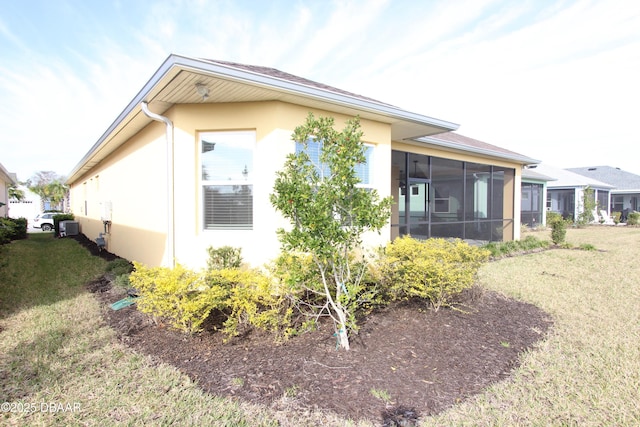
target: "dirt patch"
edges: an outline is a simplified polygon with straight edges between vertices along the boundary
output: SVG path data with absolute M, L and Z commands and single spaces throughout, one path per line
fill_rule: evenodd
M 332 325 L 324 322 L 318 330 L 295 337 L 280 345 L 274 344 L 271 336 L 256 331 L 223 344 L 224 335 L 209 328 L 197 335 L 189 336 L 152 321 L 133 306 L 114 311 L 107 306 L 126 296 L 124 290 L 110 287 L 102 279 L 86 285 L 104 305 L 104 318 L 116 331 L 123 342 L 137 350 L 176 367 L 195 380 L 206 391 L 216 395 L 234 397 L 279 408 L 284 403 L 292 410 L 328 411 L 353 419 L 367 419 L 387 425 L 411 425 L 421 416 L 435 414 L 483 390 L 489 385 L 505 378 L 517 366 L 520 354 L 543 337 L 551 325 L 549 317 L 535 306 L 509 299 L 492 292 L 466 292 L 461 299 L 463 310 L 442 309 L 436 312 L 415 301 L 391 306 L 374 313 L 364 322 L 358 335 L 353 337 L 350 351 L 337 351 Z

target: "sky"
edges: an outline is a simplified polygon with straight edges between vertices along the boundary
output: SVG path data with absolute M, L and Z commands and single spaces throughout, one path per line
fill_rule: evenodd
M 406 0 L 162 0 L 41 0 L 0 0 L 0 162 L 22 182 L 42 170 L 67 176 L 170 54 L 230 61 L 271 67 L 390 104 L 412 112 L 459 124 L 459 133 L 562 168 L 607 165 L 640 174 L 640 0 Z

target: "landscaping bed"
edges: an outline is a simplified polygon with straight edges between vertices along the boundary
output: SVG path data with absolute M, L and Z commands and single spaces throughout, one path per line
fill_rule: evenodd
M 176 367 L 196 381 L 205 390 L 215 395 L 232 397 L 291 411 L 330 411 L 346 418 L 379 421 L 386 418 L 387 425 L 393 425 L 393 412 L 408 418 L 435 414 L 483 390 L 489 385 L 505 378 L 517 366 L 520 354 L 543 338 L 551 325 L 549 317 L 535 306 L 509 299 L 492 292 L 466 291 L 461 298 L 458 311 L 444 308 L 436 312 L 416 301 L 392 305 L 369 316 L 357 336 L 352 337 L 351 351 L 337 350 L 332 324 L 324 323 L 319 330 L 297 336 L 282 344 L 274 344 L 272 336 L 258 332 L 249 333 L 224 343 L 225 336 L 208 325 L 202 333 L 190 336 L 156 323 L 132 306 L 114 312 L 108 305 L 126 296 L 124 290 L 113 286 L 106 277 L 86 285 L 103 304 L 104 320 L 116 330 L 120 339 L 132 348 Z M 89 247 L 92 242 L 77 238 Z

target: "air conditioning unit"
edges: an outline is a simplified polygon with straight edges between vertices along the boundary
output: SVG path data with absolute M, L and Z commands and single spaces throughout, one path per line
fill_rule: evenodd
M 70 236 L 74 236 L 79 234 L 79 224 L 77 221 L 67 220 L 63 220 L 65 221 L 60 221 L 59 225 L 59 229 L 60 237 Z

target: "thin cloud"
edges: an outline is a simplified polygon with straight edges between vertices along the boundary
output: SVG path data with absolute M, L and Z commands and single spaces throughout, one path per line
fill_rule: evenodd
M 301 0 L 264 2 L 171 0 L 151 3 L 64 3 L 66 16 L 47 16 L 29 11 L 16 2 L 0 20 L 0 41 L 4 60 L 0 65 L 0 141 L 3 164 L 24 179 L 37 170 L 54 170 L 64 175 L 86 153 L 170 53 L 270 66 L 424 114 L 461 124 L 461 133 L 555 164 L 578 167 L 611 157 L 611 164 L 640 174 L 631 156 L 601 149 L 604 140 L 617 148 L 639 143 L 635 129 L 638 113 L 640 62 L 640 2 L 620 0 L 607 2 L 582 0 L 557 2 L 485 0 L 419 2 L 387 1 L 314 2 Z M 50 13 L 62 13 L 56 7 Z

